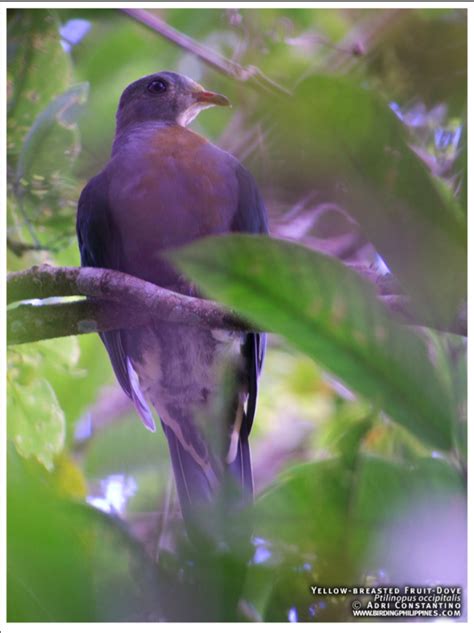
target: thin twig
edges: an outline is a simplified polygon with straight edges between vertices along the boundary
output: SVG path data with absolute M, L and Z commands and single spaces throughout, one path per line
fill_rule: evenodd
M 404 16 L 404 9 L 388 9 L 381 11 L 372 11 L 355 24 L 351 30 L 338 42 L 332 46 L 328 55 L 322 60 L 318 58 L 315 62 L 310 65 L 299 78 L 296 85 L 300 83 L 317 72 L 325 72 L 347 74 L 354 65 L 360 62 L 361 55 L 367 56 L 386 35 L 387 31 L 396 25 L 399 20 Z
M 13 240 L 7 237 L 7 248 L 12 252 L 18 257 L 22 257 L 25 253 L 33 251 L 49 251 L 50 249 L 46 246 L 39 245 L 35 244 L 29 244 Z
M 398 9 L 397 8 L 370 12 L 347 33 L 344 37 L 337 45 L 339 49 L 356 49 L 363 50 L 366 54 L 373 51 L 377 44 L 384 41 L 387 36 L 387 31 L 395 26 L 406 13 L 403 9 Z M 325 59 L 325 68 L 331 72 L 346 73 L 358 62 L 357 55 L 348 56 L 346 53 L 341 53 L 341 50 L 335 50 Z
M 159 17 L 143 9 L 131 9 L 125 8 L 119 10 L 158 33 L 181 48 L 191 53 L 209 65 L 228 76 L 243 82 L 248 82 L 257 88 L 290 96 L 291 92 L 266 75 L 257 66 L 250 66 L 244 67 L 234 61 L 230 60 L 170 26 Z

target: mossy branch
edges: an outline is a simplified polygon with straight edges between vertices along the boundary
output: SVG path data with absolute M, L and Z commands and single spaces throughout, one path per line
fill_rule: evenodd
M 8 344 L 17 344 L 64 336 L 123 329 L 137 328 L 158 320 L 199 327 L 238 331 L 259 330 L 236 315 L 213 301 L 184 295 L 121 272 L 95 268 L 75 268 L 42 266 L 9 274 L 7 286 L 7 301 L 9 305 L 26 301 L 33 301 L 10 307 L 7 322 Z M 356 266 L 355 270 L 374 284 L 381 300 L 393 313 L 408 323 L 436 327 L 435 323 L 420 322 L 414 317 L 407 297 L 394 293 L 398 288 L 392 276 L 375 274 L 372 269 Z M 466 317 L 464 313 L 449 330 L 465 336 L 467 330 Z M 78 299 L 79 295 L 88 299 Z M 65 301 L 58 298 L 69 297 Z

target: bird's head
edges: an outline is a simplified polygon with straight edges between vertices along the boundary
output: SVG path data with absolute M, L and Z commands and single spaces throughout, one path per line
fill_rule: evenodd
M 170 121 L 186 127 L 202 110 L 216 105 L 230 106 L 229 100 L 223 95 L 205 90 L 201 85 L 186 76 L 167 71 L 157 73 L 143 77 L 127 86 L 121 96 L 117 113 L 117 131 L 133 124 L 146 121 Z

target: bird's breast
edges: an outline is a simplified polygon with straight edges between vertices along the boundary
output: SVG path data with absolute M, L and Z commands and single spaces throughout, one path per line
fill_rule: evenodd
M 237 181 L 232 157 L 210 144 L 201 137 L 183 128 L 167 127 L 130 138 L 113 158 L 109 170 L 112 174 L 110 181 L 110 202 L 114 212 L 114 218 L 121 235 L 125 260 L 132 269 L 138 265 L 147 270 L 161 250 L 178 246 L 207 235 L 228 232 L 237 206 L 238 194 Z M 140 274 L 138 270 L 127 270 L 133 274 Z

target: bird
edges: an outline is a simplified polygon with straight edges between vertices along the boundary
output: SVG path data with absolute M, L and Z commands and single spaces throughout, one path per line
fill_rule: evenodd
M 170 71 L 161 71 L 138 79 L 126 87 L 120 98 L 116 115 L 115 136 L 110 157 L 104 168 L 86 184 L 79 198 L 76 227 L 82 266 L 117 270 L 189 296 L 200 296 L 195 286 L 170 264 L 165 252 L 207 236 L 234 233 L 267 234 L 268 230 L 267 209 L 252 174 L 235 157 L 187 127 L 201 111 L 213 106 L 229 106 L 231 102 L 224 95 L 209 91 L 189 77 Z M 253 479 L 249 443 L 249 436 L 255 416 L 259 378 L 265 351 L 265 334 L 250 332 L 226 332 L 154 320 L 151 325 L 130 330 L 123 329 L 100 333 L 119 384 L 133 403 L 145 426 L 153 432 L 157 415 L 167 440 L 181 510 L 188 534 L 209 535 L 213 502 L 233 489 L 230 513 L 238 514 L 253 499 Z

